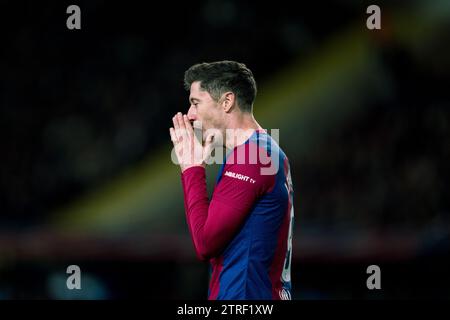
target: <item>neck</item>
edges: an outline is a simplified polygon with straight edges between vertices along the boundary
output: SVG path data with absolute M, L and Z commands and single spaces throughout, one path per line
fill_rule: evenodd
M 225 145 L 227 149 L 232 149 L 239 145 L 243 144 L 256 130 L 264 130 L 255 119 L 252 113 L 241 113 L 234 116 L 228 125 L 226 129 L 225 136 Z

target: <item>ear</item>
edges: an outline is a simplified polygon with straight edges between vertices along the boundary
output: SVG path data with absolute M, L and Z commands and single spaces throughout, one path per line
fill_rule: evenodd
M 235 106 L 236 101 L 235 96 L 236 95 L 232 92 L 227 92 L 223 94 L 221 99 L 222 101 L 221 105 L 222 105 L 224 111 L 227 113 L 231 112 Z

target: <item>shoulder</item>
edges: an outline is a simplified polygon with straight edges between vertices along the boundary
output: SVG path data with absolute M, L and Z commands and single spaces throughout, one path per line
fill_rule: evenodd
M 222 180 L 226 180 L 236 186 L 239 186 L 243 188 L 251 188 L 256 190 L 259 195 L 271 189 L 275 182 L 277 172 L 273 172 L 272 174 L 266 174 L 264 170 L 266 170 L 272 166 L 273 159 L 265 146 L 260 145 L 254 141 L 250 140 L 245 143 L 234 148 L 227 157 L 226 162 L 224 165 L 222 176 Z

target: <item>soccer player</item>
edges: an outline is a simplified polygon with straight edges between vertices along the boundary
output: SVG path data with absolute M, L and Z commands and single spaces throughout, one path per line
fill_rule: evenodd
M 184 81 L 186 89 L 190 91 L 189 101 L 191 105 L 186 116 L 179 112 L 174 116 L 170 134 L 181 170 L 181 180 L 183 188 L 187 223 L 197 255 L 202 260 L 209 260 L 211 269 L 208 299 L 250 299 L 255 300 L 264 299 L 291 300 L 291 282 L 290 271 L 292 250 L 293 206 L 293 191 L 288 159 L 278 145 L 258 123 L 253 116 L 253 104 L 257 90 L 253 74 L 244 64 L 232 61 L 195 64 L 185 72 Z M 206 157 L 218 142 L 229 150 L 217 178 L 210 202 L 208 198 L 205 175 Z M 201 122 L 204 142 L 197 139 L 191 123 Z

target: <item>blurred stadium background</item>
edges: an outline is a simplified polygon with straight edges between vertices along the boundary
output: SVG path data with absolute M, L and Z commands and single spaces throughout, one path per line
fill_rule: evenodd
M 253 70 L 260 90 L 253 111 L 265 129 L 280 128 L 280 144 L 290 158 L 294 183 L 296 212 L 292 274 L 294 299 L 348 299 L 449 298 L 450 200 L 449 192 L 450 164 L 450 1 L 377 1 L 382 11 L 382 31 L 366 30 L 366 8 L 371 2 L 340 0 L 302 4 L 279 1 L 267 3 L 231 0 L 149 4 L 93 0 L 55 3 L 35 1 L 1 1 L 0 83 L 1 163 L 0 222 L 0 299 L 102 299 L 127 298 L 174 299 L 205 299 L 207 294 L 208 267 L 196 260 L 185 221 L 179 171 L 170 161 L 171 146 L 168 130 L 173 113 L 188 110 L 187 95 L 182 86 L 183 72 L 193 63 L 226 59 L 244 62 Z M 66 27 L 66 7 L 78 3 L 82 13 L 82 30 L 70 32 Z M 66 290 L 66 268 L 73 263 L 82 269 L 82 291 Z M 366 288 L 366 267 L 372 264 L 380 265 L 382 290 L 370 291 Z M 210 189 L 218 167 L 208 170 Z

